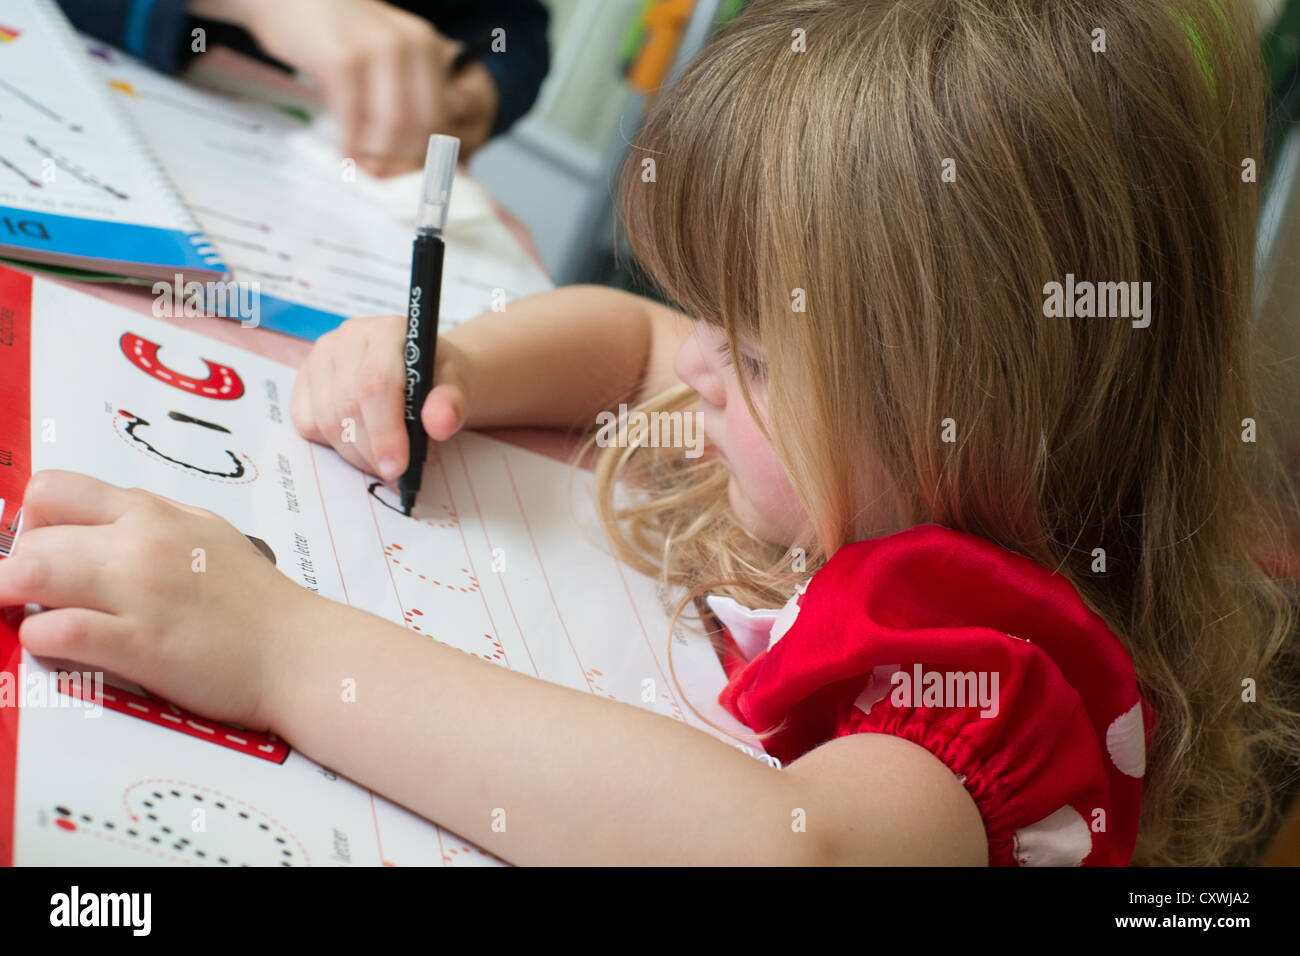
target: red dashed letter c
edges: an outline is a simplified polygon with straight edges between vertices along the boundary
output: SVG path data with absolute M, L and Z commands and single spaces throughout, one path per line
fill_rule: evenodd
M 209 371 L 208 379 L 200 380 L 176 372 L 158 360 L 159 344 L 128 332 L 121 336 L 120 343 L 123 354 L 140 370 L 164 383 L 186 392 L 217 400 L 236 400 L 244 394 L 244 386 L 238 373 L 230 367 L 203 359 Z

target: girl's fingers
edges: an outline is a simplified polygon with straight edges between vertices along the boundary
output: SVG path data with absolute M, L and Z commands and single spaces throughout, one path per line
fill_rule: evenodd
M 71 555 L 100 566 L 111 564 L 117 556 L 113 549 L 114 532 L 106 526 L 92 526 L 66 524 L 45 526 L 25 530 L 18 542 L 12 557 L 40 557 L 58 561 L 65 555 Z
M 344 378 L 345 370 L 356 363 L 356 339 L 349 337 L 331 339 L 327 345 L 323 336 L 312 356 L 313 366 L 306 388 L 310 395 L 311 412 L 315 422 L 315 429 L 323 443 L 327 443 L 356 468 L 372 473 L 373 468 L 365 456 L 368 445 L 363 418 L 358 405 L 350 396 L 354 389 L 354 383 Z M 340 355 L 350 344 L 354 353 Z M 327 333 L 337 337 L 340 332 Z
M 106 611 L 114 610 L 114 596 L 105 565 L 64 550 L 50 550 L 44 554 L 40 548 L 33 549 L 26 544 L 25 535 L 16 554 L 0 562 L 0 605 L 36 604 L 57 608 L 75 607 Z
M 378 477 L 387 480 L 395 479 L 406 466 L 409 450 L 409 443 L 403 419 L 405 370 L 400 350 L 387 348 L 388 339 L 368 339 L 367 351 L 362 361 L 359 381 L 356 386 L 364 433 L 368 443 L 367 453 Z
M 310 367 L 313 362 L 305 361 L 296 376 L 291 398 L 291 418 L 298 431 L 306 440 L 324 444 L 325 439 L 317 427 L 312 408 L 311 379 Z
M 334 387 L 335 394 L 334 417 L 338 424 L 338 436 L 332 443 L 338 453 L 359 469 L 371 474 L 375 471 L 369 437 L 361 407 L 358 379 L 359 373 L 355 367 L 356 358 L 349 358 L 348 378 L 339 380 Z
M 421 413 L 422 424 L 429 436 L 437 441 L 447 441 L 464 425 L 466 401 L 464 394 L 459 385 L 446 382 L 435 387 L 426 400 Z
M 81 525 L 98 525 L 113 523 L 127 510 L 132 499 L 131 493 L 119 487 L 79 473 L 55 470 L 46 470 L 33 475 L 27 486 L 23 501 L 23 520 L 24 536 L 39 527 L 62 524 Z
M 20 625 L 19 636 L 21 645 L 35 656 L 64 659 L 85 665 L 113 670 L 121 668 L 121 655 L 130 638 L 126 625 L 114 615 L 82 608 L 63 608 L 28 615 Z
M 388 396 L 377 396 L 368 400 L 362 399 L 363 416 L 376 475 L 385 480 L 394 479 L 405 469 L 409 455 L 409 441 L 402 417 L 402 402 L 401 393 L 395 392 Z
M 316 432 L 324 443 L 337 446 L 342 425 L 337 419 L 333 389 L 336 373 L 335 364 L 331 353 L 325 352 L 312 358 L 318 358 L 306 386 L 310 396 L 311 413 L 314 420 Z
M 359 459 L 354 443 L 343 441 L 344 424 L 341 419 L 333 393 L 335 378 L 335 365 L 331 360 L 326 359 L 330 366 L 326 369 L 316 368 L 321 374 L 313 375 L 310 385 L 312 409 L 316 423 L 316 428 L 322 439 L 353 465 L 364 469 L 364 463 Z

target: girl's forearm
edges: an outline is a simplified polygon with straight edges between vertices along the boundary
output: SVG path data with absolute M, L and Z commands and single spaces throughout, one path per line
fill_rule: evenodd
M 632 402 L 645 378 L 655 342 L 657 323 L 662 327 L 666 310 L 628 292 L 596 286 L 576 286 L 558 289 L 510 303 L 504 313 L 486 313 L 446 333 L 444 339 L 453 343 L 468 362 L 475 385 L 468 403 L 467 427 L 533 426 L 585 429 L 593 427 L 598 412 L 615 407 L 621 401 Z
M 311 758 L 368 787 L 515 864 L 800 864 L 816 862 L 810 835 L 791 832 L 791 812 L 800 802 L 783 774 L 686 725 L 652 713 L 509 671 L 360 611 L 312 597 L 314 609 L 302 618 L 304 637 L 289 640 L 265 715 L 272 729 Z

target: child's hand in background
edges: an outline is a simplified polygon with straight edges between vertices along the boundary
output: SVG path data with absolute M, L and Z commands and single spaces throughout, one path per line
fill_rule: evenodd
M 405 373 L 402 348 L 406 329 L 406 317 L 392 315 L 350 319 L 318 340 L 300 368 L 294 386 L 291 407 L 293 421 L 304 438 L 332 446 L 353 465 L 392 484 L 408 465 L 409 446 L 404 417 Z M 456 345 L 440 337 L 436 349 L 435 387 L 430 393 L 421 412 L 423 427 L 432 439 L 444 442 L 464 426 L 472 379 L 470 365 Z
M 377 0 L 191 0 L 190 12 L 243 26 L 271 56 L 311 77 L 318 84 L 340 127 L 340 151 L 368 173 L 384 176 L 421 168 L 431 132 L 472 133 L 474 147 L 486 138 L 496 116 L 496 90 L 489 77 L 486 91 L 481 76 L 471 85 L 462 77 L 451 77 L 450 66 L 464 45 L 440 34 L 425 18 Z
M 31 653 L 112 671 L 179 705 L 204 715 L 259 730 L 267 728 L 266 705 L 271 677 L 292 672 L 297 635 L 311 634 L 314 606 L 324 603 L 283 575 L 238 530 L 213 513 L 182 505 L 137 489 L 128 490 L 73 472 L 47 471 L 33 476 L 23 501 L 24 527 L 13 555 L 0 562 L 0 605 L 40 604 L 50 610 L 27 616 L 20 628 L 21 643 Z

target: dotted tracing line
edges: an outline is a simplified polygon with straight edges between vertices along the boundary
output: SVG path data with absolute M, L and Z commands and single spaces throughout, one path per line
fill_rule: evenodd
M 212 482 L 230 485 L 250 484 L 258 479 L 260 473 L 258 467 L 247 454 L 240 453 L 249 470 L 249 476 L 237 479 L 228 479 L 206 474 L 191 468 L 187 468 L 168 461 L 156 455 L 149 455 L 160 464 L 189 475 L 198 477 Z M 139 443 L 133 440 L 121 430 L 120 426 L 123 416 L 116 412 L 112 413 L 114 431 L 128 446 L 140 453 L 148 455 L 148 451 L 139 447 Z
M 659 692 L 659 696 L 666 699 L 672 709 L 671 716 L 678 721 L 685 722 L 685 717 L 681 709 L 670 692 L 661 688 Z
M 479 525 L 481 531 L 490 553 L 496 553 L 487 524 L 484 520 L 482 510 L 473 481 L 470 476 L 462 442 L 456 443 L 456 451 Z M 501 585 L 501 592 L 513 621 L 525 654 L 534 676 L 540 677 L 540 671 L 533 656 L 503 576 L 498 575 Z M 449 496 L 451 495 L 451 485 L 445 466 L 440 455 L 438 462 Z M 505 666 L 510 667 L 509 657 L 500 642 L 494 636 L 493 641 L 500 650 L 502 655 L 501 661 Z M 490 610 L 487 605 L 486 595 L 480 592 L 483 597 L 485 610 L 495 633 L 496 629 Z M 460 528 L 460 532 L 468 558 L 469 549 L 464 530 Z
M 182 864 L 194 866 L 203 866 L 203 862 L 182 857 L 172 852 L 156 850 L 146 846 L 131 842 L 115 836 L 87 829 L 76 831 L 130 849 Z M 110 825 L 107 820 L 104 825 Z
M 441 509 L 446 512 L 445 520 L 438 521 L 428 518 L 419 519 L 422 523 L 431 527 L 435 527 L 447 529 L 452 528 L 459 527 L 460 521 L 458 514 L 449 506 L 445 503 L 440 505 Z
M 502 860 L 494 854 L 476 847 L 469 846 L 462 843 L 459 849 L 453 847 L 448 849 L 443 855 L 443 861 L 447 863 L 454 863 L 458 861 L 454 858 L 459 854 L 463 854 L 467 856 L 476 853 L 481 856 L 490 858 L 506 865 L 506 861 Z
M 468 588 L 449 584 L 445 584 L 424 574 L 416 572 L 394 555 L 394 551 L 401 552 L 405 550 L 401 545 L 395 543 L 384 547 L 384 552 L 391 562 L 405 572 L 433 585 L 464 593 L 481 592 L 481 586 L 476 577 L 466 568 L 459 569 L 472 585 Z M 472 651 L 464 651 L 487 662 L 503 664 L 506 658 L 504 646 L 495 636 L 489 633 L 483 633 L 484 638 L 493 646 L 491 652 L 482 654 Z M 422 633 L 429 633 L 416 621 L 425 617 L 423 610 L 412 607 L 403 611 L 403 620 L 411 630 Z
M 127 826 L 124 831 L 136 841 L 147 839 L 150 843 L 158 844 L 175 839 L 171 852 L 153 849 L 138 842 L 131 842 L 117 836 L 77 827 L 72 811 L 62 806 L 55 806 L 55 824 L 65 831 L 86 833 L 129 849 L 136 850 L 187 865 L 202 865 L 213 860 L 222 865 L 231 865 L 231 859 L 225 855 L 212 853 L 197 846 L 192 847 L 194 859 L 178 855 L 177 851 L 188 848 L 192 842 L 188 836 L 176 836 L 171 827 L 161 823 L 157 814 L 146 812 L 147 819 L 157 824 L 164 837 L 154 834 L 146 836 L 135 827 Z M 279 821 L 248 803 L 215 790 L 178 781 L 164 781 L 169 795 L 178 799 L 184 795 L 171 784 L 185 787 L 189 790 L 202 790 L 228 801 L 246 806 L 259 816 L 271 821 L 297 845 L 305 866 L 310 866 L 310 857 L 300 840 Z M 132 812 L 128 800 L 128 793 L 140 786 L 163 781 L 155 779 L 134 784 L 123 793 L 123 804 L 130 822 L 138 823 L 139 817 Z M 288 842 L 284 836 L 272 834 L 270 826 L 264 822 L 258 822 L 258 828 L 269 835 L 282 847 L 288 847 Z M 281 855 L 288 858 L 279 861 L 282 866 L 293 866 L 291 849 L 283 849 Z M 78 817 L 83 824 L 91 825 L 94 821 L 90 814 L 81 813 Z M 110 820 L 103 820 L 103 828 L 115 832 L 118 824 Z M 253 823 L 253 818 L 245 811 L 235 810 L 241 818 Z M 213 803 L 222 812 L 228 808 L 222 800 L 214 799 Z M 154 790 L 151 795 L 156 799 L 162 800 L 166 797 L 160 790 Z M 143 803 L 146 809 L 157 809 L 152 801 L 145 799 Z M 190 793 L 194 800 L 202 803 L 204 798 L 196 793 Z M 250 866 L 247 862 L 239 866 Z
M 83 832 L 95 837 L 117 843 L 127 848 L 165 857 L 169 857 L 174 861 L 188 865 L 203 865 L 199 862 L 179 856 L 174 852 L 169 854 L 162 851 L 155 851 L 145 846 L 92 830 L 82 830 L 71 821 L 72 811 L 57 805 L 54 809 L 60 816 L 54 823 L 61 828 L 70 832 Z M 173 852 L 192 843 L 188 838 L 181 837 L 173 846 Z M 207 860 L 207 852 L 195 847 L 195 855 L 200 861 Z M 133 828 L 128 828 L 126 832 L 137 841 L 142 838 L 140 832 Z M 93 821 L 91 815 L 82 813 L 79 820 L 90 825 Z M 102 825 L 109 830 L 115 830 L 117 826 L 113 821 L 105 820 Z M 160 836 L 153 835 L 148 838 L 150 842 L 156 844 L 164 842 Z M 224 865 L 229 865 L 230 861 L 226 856 L 218 856 L 218 862 Z M 161 830 L 171 838 L 172 831 L 170 827 L 162 826 Z M 157 819 L 151 815 L 150 819 Z
M 438 580 L 416 571 L 411 567 L 405 564 L 398 556 L 394 555 L 394 551 L 400 552 L 404 550 L 402 546 L 398 544 L 384 545 L 384 553 L 387 558 L 405 572 L 414 576 L 423 581 L 427 581 L 436 587 L 442 587 L 446 589 L 463 593 L 475 593 L 481 590 L 480 583 L 474 574 L 467 568 L 460 568 L 471 586 L 467 587 L 451 584 L 445 584 Z
M 603 678 L 604 676 L 600 670 L 593 668 L 586 670 L 585 674 L 593 692 L 612 700 L 619 701 L 618 697 L 610 693 L 599 683 L 598 678 Z
M 131 791 L 139 787 L 151 784 L 164 784 L 169 793 L 178 796 L 174 788 L 181 787 L 203 792 L 247 808 L 272 823 L 293 840 L 304 860 L 304 865 L 310 866 L 310 856 L 306 848 L 285 824 L 274 817 L 251 804 L 216 789 L 169 778 L 148 778 L 131 785 L 123 792 L 123 803 L 130 817 L 135 819 L 127 801 Z

